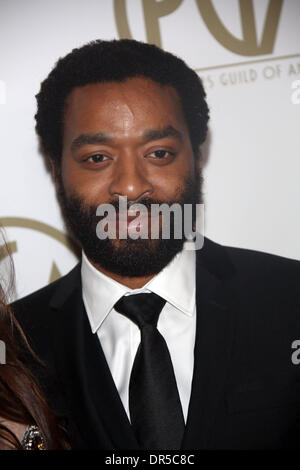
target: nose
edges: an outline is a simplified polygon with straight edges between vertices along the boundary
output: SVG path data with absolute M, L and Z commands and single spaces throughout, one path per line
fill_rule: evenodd
M 152 185 L 149 181 L 145 170 L 141 162 L 140 163 L 133 153 L 129 155 L 122 155 L 115 164 L 113 178 L 109 189 L 111 197 L 122 196 L 126 196 L 129 201 L 137 201 L 142 198 L 150 195 L 153 191 Z

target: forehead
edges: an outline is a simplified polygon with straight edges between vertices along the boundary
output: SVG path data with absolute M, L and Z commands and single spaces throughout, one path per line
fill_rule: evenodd
M 150 128 L 157 128 L 162 126 L 171 125 L 178 127 L 183 131 L 187 130 L 184 116 L 178 93 L 173 87 L 161 85 L 149 79 L 138 77 L 134 77 L 122 82 L 109 82 L 87 85 L 73 89 L 67 98 L 65 108 L 64 131 L 64 137 L 77 132 L 97 130 L 115 132 L 126 132 L 126 130 L 141 130 L 145 127 Z

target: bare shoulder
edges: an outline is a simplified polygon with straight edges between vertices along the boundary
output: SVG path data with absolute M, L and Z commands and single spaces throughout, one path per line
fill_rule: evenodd
M 1 425 L 6 427 L 12 434 L 16 436 L 17 439 L 21 442 L 22 439 L 27 427 L 26 425 L 10 421 L 5 420 L 0 418 L 0 423 Z M 0 437 L 0 450 L 11 450 L 15 449 L 15 446 L 11 443 L 4 439 Z

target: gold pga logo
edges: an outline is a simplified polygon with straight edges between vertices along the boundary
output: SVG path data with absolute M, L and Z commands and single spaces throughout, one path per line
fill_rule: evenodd
M 78 249 L 75 244 L 73 240 L 68 235 L 49 225 L 45 223 L 32 219 L 27 218 L 11 217 L 4 217 L 0 219 L 0 226 L 6 228 L 23 228 L 32 230 L 48 236 L 66 247 L 75 257 L 78 257 Z M 54 260 L 52 264 L 49 277 L 49 282 L 52 282 L 62 276 Z M 12 255 L 18 251 L 18 246 L 16 241 L 8 242 L 8 247 L 9 251 Z M 7 251 L 4 246 L 0 246 L 0 263 L 7 255 Z
M 237 38 L 225 27 L 214 6 L 212 0 L 195 0 L 199 12 L 209 31 L 222 46 L 234 53 L 244 56 L 255 56 L 273 53 L 274 46 L 280 15 L 282 10 L 283 0 L 269 0 L 267 11 L 265 16 L 262 37 L 259 44 L 257 35 L 253 0 L 239 0 L 239 11 L 243 35 L 243 39 Z M 159 22 L 159 18 L 169 15 L 179 8 L 183 0 L 141 0 L 142 4 L 146 32 L 147 42 L 162 47 L 161 34 Z M 126 6 L 126 0 L 114 0 L 114 9 L 115 19 L 119 37 L 125 39 L 125 38 L 132 39 L 132 36 L 129 25 Z

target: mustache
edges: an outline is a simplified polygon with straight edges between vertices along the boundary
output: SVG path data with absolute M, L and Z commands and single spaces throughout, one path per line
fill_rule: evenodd
M 179 203 L 181 202 L 181 198 L 176 200 L 165 200 L 149 198 L 150 197 L 146 198 L 145 198 L 134 201 L 128 201 L 125 206 L 125 204 L 123 200 L 122 206 L 122 210 L 124 210 L 128 211 L 134 206 L 137 204 L 141 204 L 143 206 L 147 208 L 145 209 L 151 210 L 151 206 L 154 205 L 159 205 L 166 204 L 170 206 L 175 203 Z M 115 199 L 111 199 L 107 204 L 111 205 L 115 209 L 117 214 L 119 211 L 120 205 L 120 201 Z M 94 208 L 98 207 L 100 207 L 95 205 Z
M 199 190 L 199 176 L 197 172 L 195 178 L 186 178 L 183 185 L 176 190 L 172 198 L 172 199 L 160 199 L 147 196 L 131 200 L 126 197 L 126 204 L 124 199 L 122 202 L 122 211 L 129 211 L 131 207 L 137 204 L 142 204 L 149 211 L 151 211 L 151 206 L 165 204 L 169 206 L 176 203 L 182 205 L 186 203 L 197 204 L 200 200 L 198 192 Z M 85 200 L 77 194 L 74 190 L 67 196 L 62 180 L 60 180 L 57 190 L 57 194 L 63 214 L 66 218 L 67 222 L 71 214 L 73 214 L 75 218 L 79 210 L 90 219 L 92 219 L 96 216 L 97 208 L 103 204 L 109 204 L 115 209 L 117 216 L 119 213 L 120 198 L 125 198 L 124 196 L 113 197 L 104 203 L 96 204 L 91 203 L 87 204 Z

